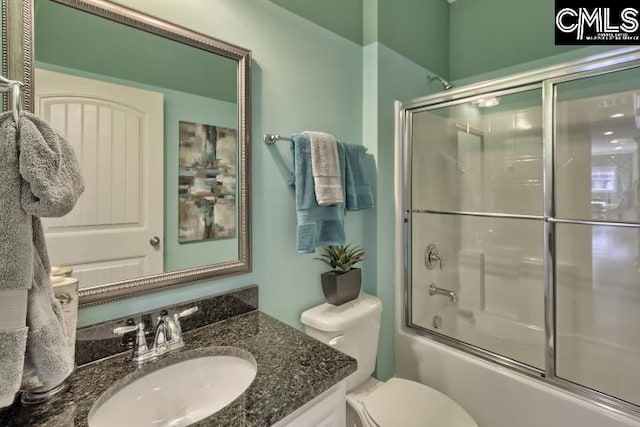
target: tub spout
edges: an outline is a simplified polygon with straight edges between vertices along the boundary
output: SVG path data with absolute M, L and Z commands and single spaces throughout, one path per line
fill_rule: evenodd
M 442 288 L 436 287 L 435 284 L 431 283 L 429 289 L 429 295 L 432 296 L 437 294 L 438 295 L 443 295 L 448 296 L 452 303 L 455 303 L 457 300 L 457 296 L 455 291 L 450 290 Z

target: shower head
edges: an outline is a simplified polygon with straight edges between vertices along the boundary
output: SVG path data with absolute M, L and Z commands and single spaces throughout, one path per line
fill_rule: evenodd
M 444 90 L 448 90 L 452 89 L 454 85 L 446 80 L 439 76 L 432 76 L 428 75 L 427 78 L 428 84 L 431 85 L 433 81 L 438 80 L 440 81 L 443 86 Z

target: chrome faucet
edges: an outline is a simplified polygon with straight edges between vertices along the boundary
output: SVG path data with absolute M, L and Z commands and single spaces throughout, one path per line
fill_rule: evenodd
M 182 331 L 180 319 L 195 313 L 198 309 L 197 305 L 193 307 L 170 316 L 166 310 L 162 311 L 156 327 L 154 347 L 158 349 L 159 351 L 164 352 L 180 348 L 184 346 L 184 342 L 182 336 Z
M 431 270 L 437 268 L 435 267 L 443 268 L 443 261 L 439 253 L 438 247 L 434 243 L 430 243 L 427 247 L 425 252 L 424 259 L 427 269 Z
M 435 284 L 431 283 L 429 287 L 429 295 L 432 296 L 437 294 L 439 295 L 443 295 L 448 296 L 452 303 L 455 303 L 457 300 L 457 296 L 455 291 L 447 289 L 436 287 Z
M 144 323 L 116 328 L 112 331 L 116 335 L 123 335 L 130 332 L 137 331 L 132 360 L 140 364 L 150 360 L 153 360 L 170 351 L 178 349 L 184 346 L 184 342 L 182 336 L 182 330 L 180 322 L 180 318 L 191 315 L 197 311 L 199 307 L 196 306 L 170 316 L 166 310 L 162 311 L 157 323 L 154 334 L 154 341 L 151 349 L 147 346 L 145 326 Z

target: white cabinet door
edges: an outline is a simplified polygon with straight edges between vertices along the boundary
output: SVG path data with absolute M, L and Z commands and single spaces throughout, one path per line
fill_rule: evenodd
M 342 381 L 291 414 L 284 419 L 271 427 L 345 427 L 346 423 L 346 382 Z

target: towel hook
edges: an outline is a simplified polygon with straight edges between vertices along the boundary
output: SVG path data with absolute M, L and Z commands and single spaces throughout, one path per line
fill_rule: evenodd
M 17 127 L 19 123 L 19 118 L 23 111 L 22 106 L 21 91 L 23 83 L 16 81 L 10 82 L 10 86 L 12 90 L 12 111 L 14 120 Z

